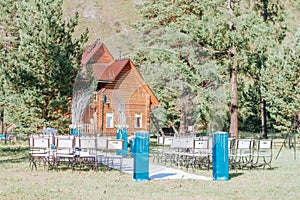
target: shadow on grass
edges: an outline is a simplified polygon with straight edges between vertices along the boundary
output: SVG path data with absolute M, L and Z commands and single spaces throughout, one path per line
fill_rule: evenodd
M 229 173 L 229 175 L 230 179 L 235 178 L 244 174 L 245 173 L 237 172 L 231 172 L 233 173 Z
M 153 175 L 148 179 L 152 180 L 150 179 L 159 179 L 164 178 L 170 176 L 176 175 L 176 173 L 161 173 Z
M 29 157 L 27 156 L 22 156 L 24 157 L 15 158 L 1 159 L 0 160 L 0 164 L 9 163 L 20 163 L 26 161 L 24 160 L 28 160 Z
M 275 170 L 280 168 L 278 167 L 267 167 L 263 168 L 261 167 L 254 170 L 261 170 L 270 171 Z
M 24 152 L 29 150 L 29 147 L 22 147 L 18 146 L 20 147 L 0 147 L 0 153 L 11 152 L 15 153 L 19 153 Z
M 28 153 L 29 149 L 28 147 L 19 147 L 21 146 L 16 147 L 2 146 L 0 148 L 0 164 L 9 163 L 18 163 L 22 162 L 29 159 L 29 155 Z
M 251 170 L 258 170 L 265 171 L 263 170 L 267 171 L 271 171 L 280 168 L 278 167 L 273 167 L 269 168 L 271 167 L 265 167 L 267 168 L 262 169 L 264 168 L 258 168 L 248 169 Z M 230 179 L 235 178 L 244 174 L 244 172 L 233 172 L 229 173 L 229 175 Z
M 59 171 L 66 171 L 70 170 L 75 171 L 80 171 L 84 172 L 91 171 L 104 171 L 102 172 L 109 171 L 118 171 L 118 170 L 108 167 L 109 166 L 99 164 L 97 167 L 93 166 L 83 166 L 81 167 L 77 165 L 73 166 L 71 164 L 69 165 L 65 163 L 61 163 L 57 166 L 52 166 L 48 169 Z

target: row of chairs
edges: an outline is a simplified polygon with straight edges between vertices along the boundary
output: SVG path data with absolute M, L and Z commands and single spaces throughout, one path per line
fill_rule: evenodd
M 164 137 L 158 137 L 158 144 L 163 146 L 161 148 L 154 150 L 153 155 L 153 162 L 164 163 L 162 164 L 171 166 L 175 165 L 180 168 L 182 167 L 191 168 L 195 168 L 196 166 L 200 168 L 209 169 L 211 162 L 210 158 L 211 156 L 211 149 L 209 148 L 211 145 L 211 140 L 208 138 L 194 138 L 188 137 L 190 138 Z
M 44 135 L 40 136 L 32 135 L 28 137 L 28 141 L 30 149 L 29 153 L 30 155 L 29 161 L 32 169 L 37 168 L 37 164 L 42 165 L 49 168 L 57 168 L 63 164 L 74 169 L 78 166 L 81 170 L 83 166 L 87 166 L 92 168 L 97 169 L 99 164 L 101 164 L 114 167 L 114 162 L 118 159 L 121 170 L 123 157 L 117 154 L 116 150 L 123 150 L 124 141 L 119 139 L 110 138 L 104 137 L 85 137 L 63 136 L 54 136 Z
M 244 139 L 234 140 L 236 139 L 231 139 L 230 143 L 229 158 L 229 163 L 232 169 L 255 168 L 262 167 L 264 170 L 267 166 L 271 169 L 272 168 L 271 164 L 273 155 L 273 144 L 272 140 L 268 140 L 264 139 L 265 140 Z
M 210 169 L 212 166 L 212 138 L 210 137 L 187 138 L 165 137 L 158 137 L 158 143 L 162 147 L 154 150 L 153 155 L 153 162 L 160 162 L 166 165 L 175 165 L 179 167 L 179 168 L 183 166 L 187 168 L 191 168 L 193 169 L 197 168 L 202 169 Z M 237 140 L 233 138 L 229 138 L 228 143 L 228 160 L 230 169 L 234 169 L 255 168 L 262 167 L 264 170 L 267 166 L 272 169 L 271 165 L 273 152 L 272 147 L 272 140 L 264 140 L 242 139 Z

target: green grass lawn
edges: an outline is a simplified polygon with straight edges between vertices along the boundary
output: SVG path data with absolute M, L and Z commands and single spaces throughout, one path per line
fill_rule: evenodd
M 277 159 L 272 162 L 273 170 L 260 170 L 262 169 L 230 171 L 230 181 L 210 181 L 188 180 L 154 180 L 139 182 L 134 181 L 132 175 L 113 170 L 95 171 L 48 170 L 38 166 L 38 170 L 30 171 L 28 159 L 28 148 L 22 144 L 8 145 L 0 143 L 0 199 L 107 199 L 156 199 L 185 199 L 248 199 L 300 199 L 300 152 L 298 160 L 294 160 L 294 151 L 286 148 L 282 150 Z M 211 176 L 212 171 L 199 170 L 194 173 L 205 176 Z M 274 159 L 280 149 L 277 147 L 274 151 Z

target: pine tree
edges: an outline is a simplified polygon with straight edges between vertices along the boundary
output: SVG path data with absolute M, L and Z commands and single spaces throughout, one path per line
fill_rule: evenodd
M 268 50 L 281 43 L 285 36 L 282 24 L 283 18 L 283 14 L 280 1 L 275 0 L 271 2 L 262 0 L 260 1 L 235 1 L 229 0 L 223 1 L 219 0 L 209 1 L 194 1 L 190 0 L 166 1 L 161 2 L 159 1 L 149 0 L 142 5 L 141 12 L 144 18 L 140 25 L 143 28 L 145 35 L 171 27 L 177 32 L 189 35 L 193 40 L 207 52 L 211 59 L 215 61 L 221 68 L 220 72 L 230 77 L 231 92 L 230 119 L 230 127 L 229 134 L 238 138 L 238 80 L 242 81 L 247 76 L 249 81 L 260 76 L 260 69 L 265 61 L 268 54 Z M 158 43 L 160 43 L 161 37 L 156 37 Z
M 27 2 L 23 2 L 19 4 L 17 12 L 20 15 L 17 22 L 18 34 L 18 48 L 10 54 L 10 63 L 7 73 L 13 88 L 16 92 L 19 98 L 15 100 L 18 107 L 18 119 L 19 123 L 29 130 L 34 131 L 49 126 L 53 127 L 61 131 L 67 130 L 70 120 L 70 103 L 72 95 L 72 89 L 77 72 L 79 68 L 81 59 L 82 47 L 87 40 L 87 32 L 83 33 L 79 38 L 72 39 L 72 35 L 78 23 L 78 13 L 75 17 L 64 22 L 62 7 L 63 0 L 35 0 Z
M 179 135 L 186 135 L 188 126 L 197 124 L 196 129 L 202 129 L 207 127 L 207 122 L 210 117 L 208 110 L 209 103 L 202 100 L 208 98 L 209 93 L 206 88 L 213 87 L 218 75 L 212 69 L 216 67 L 213 63 L 206 61 L 207 56 L 203 51 L 187 34 L 178 32 L 175 27 L 170 26 L 156 31 L 144 36 L 144 46 L 134 57 L 136 63 L 139 63 L 142 72 L 146 80 L 151 86 L 156 93 L 159 99 L 166 117 L 162 116 L 160 111 L 160 115 L 167 125 L 174 127 L 179 130 Z M 157 42 L 155 38 L 159 38 Z
M 267 107 L 272 119 L 274 120 L 274 126 L 277 130 L 286 132 L 291 131 L 293 123 L 293 116 L 299 114 L 300 102 L 300 71 L 299 69 L 300 61 L 299 57 L 300 53 L 300 28 L 298 28 L 298 31 L 294 34 L 292 39 L 289 43 L 275 49 L 272 52 L 262 71 L 262 82 L 263 94 L 270 105 L 271 106 Z
M 17 44 L 16 40 L 18 36 L 17 31 L 16 20 L 18 16 L 17 11 L 16 13 L 17 7 L 17 0 L 9 0 L 4 2 L 0 1 L 0 124 L 1 128 L 0 129 L 0 133 L 5 133 L 6 129 L 5 127 L 14 122 L 8 118 L 7 119 L 9 109 L 13 107 L 13 105 L 9 97 L 13 92 L 10 87 L 10 83 L 7 77 L 7 73 L 9 65 L 9 53 L 15 49 Z

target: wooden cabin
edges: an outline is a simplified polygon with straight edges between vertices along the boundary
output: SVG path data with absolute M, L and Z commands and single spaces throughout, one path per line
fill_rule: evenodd
M 160 104 L 150 88 L 146 83 L 134 64 L 130 59 L 123 59 L 115 60 L 103 42 L 98 40 L 89 47 L 82 57 L 82 66 L 91 66 L 93 73 L 98 82 L 96 91 L 93 99 L 90 105 L 86 108 L 82 117 L 83 129 L 83 134 L 97 134 L 109 136 L 115 136 L 118 128 L 128 128 L 128 135 L 138 131 L 145 131 L 150 132 L 150 110 Z

